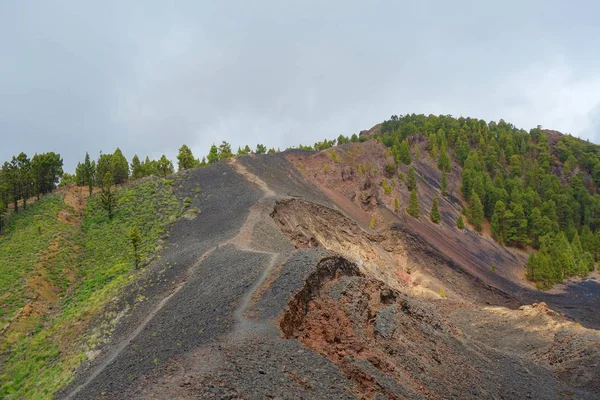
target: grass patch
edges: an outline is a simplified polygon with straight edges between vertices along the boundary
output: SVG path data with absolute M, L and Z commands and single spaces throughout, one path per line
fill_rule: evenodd
M 21 307 L 26 304 L 25 282 L 29 274 L 33 273 L 42 256 L 50 246 L 58 233 L 68 231 L 70 224 L 58 222 L 58 214 L 64 207 L 61 195 L 52 195 L 30 205 L 27 209 L 12 215 L 7 222 L 4 235 L 0 235 L 0 330 L 4 327 Z M 53 275 L 57 282 L 62 286 L 60 273 L 56 270 Z
M 181 206 L 172 192 L 172 185 L 160 179 L 153 179 L 131 186 L 118 189 L 118 206 L 113 219 L 109 220 L 99 203 L 99 196 L 92 196 L 87 203 L 80 229 L 72 226 L 72 231 L 64 233 L 64 243 L 58 247 L 56 257 L 57 263 L 75 270 L 78 280 L 67 289 L 56 314 L 48 317 L 32 331 L 18 338 L 2 356 L 0 398 L 14 399 L 29 398 L 42 399 L 51 398 L 54 393 L 69 382 L 73 371 L 86 357 L 86 352 L 94 349 L 103 338 L 95 335 L 85 336 L 87 324 L 105 308 L 109 301 L 119 294 L 121 290 L 135 278 L 133 251 L 128 234 L 136 226 L 141 234 L 140 252 L 142 265 L 152 259 L 156 252 L 158 239 L 164 235 L 169 221 L 180 214 Z M 28 222 L 15 231 L 33 232 L 37 235 L 37 227 L 42 221 L 42 239 L 34 245 L 28 244 L 20 251 L 33 254 L 39 258 L 44 246 L 52 240 L 51 232 L 59 225 L 56 215 L 63 205 L 60 197 L 50 197 L 39 204 L 49 203 L 49 216 L 37 218 L 38 212 L 32 213 Z M 102 335 L 111 334 L 112 325 L 102 326 Z M 13 275 L 11 279 L 23 279 L 24 272 L 21 276 Z

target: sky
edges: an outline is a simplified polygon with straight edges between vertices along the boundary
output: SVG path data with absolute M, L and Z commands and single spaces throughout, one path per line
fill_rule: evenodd
M 0 2 L 0 158 L 1 162 L 22 151 L 29 154 L 53 151 L 61 154 L 70 173 L 88 151 L 93 158 L 119 147 L 129 159 L 134 154 L 156 158 L 163 154 L 174 159 L 181 144 L 187 144 L 198 158 L 206 154 L 211 144 L 228 141 L 234 146 L 260 143 L 279 149 L 360 132 L 396 114 L 417 113 L 476 117 L 490 121 L 502 119 L 527 130 L 539 125 L 600 143 L 600 3 L 595 1 L 382 1 L 259 1 L 144 0 L 85 2 L 74 0 Z

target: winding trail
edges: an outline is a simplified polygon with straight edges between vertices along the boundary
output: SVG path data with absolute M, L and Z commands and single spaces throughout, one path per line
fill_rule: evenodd
M 270 255 L 270 261 L 263 271 L 260 276 L 244 295 L 234 314 L 236 321 L 236 325 L 234 334 L 252 327 L 263 325 L 263 323 L 249 320 L 245 315 L 250 305 L 253 296 L 256 291 L 264 282 L 279 258 L 280 254 L 275 252 L 265 251 L 256 249 L 251 246 L 251 240 L 252 234 L 258 222 L 264 217 L 268 199 L 273 198 L 276 196 L 266 183 L 248 170 L 234 159 L 231 164 L 239 174 L 243 176 L 249 181 L 257 185 L 263 192 L 263 197 L 252 207 L 246 220 L 239 233 L 229 242 L 242 251 Z
M 251 238 L 255 227 L 264 217 L 268 199 L 276 197 L 275 193 L 270 189 L 266 183 L 233 159 L 230 164 L 237 172 L 250 182 L 258 186 L 263 191 L 263 196 L 252 206 L 246 219 L 236 236 L 213 247 L 203 253 L 187 272 L 188 276 L 197 270 L 201 263 L 206 259 L 217 249 L 223 246 L 232 245 L 241 251 L 270 255 L 270 261 L 254 284 L 246 291 L 234 313 L 236 324 L 233 334 L 244 332 L 252 328 L 262 327 L 264 323 L 247 319 L 245 314 L 251 302 L 254 292 L 262 285 L 276 263 L 280 255 L 279 253 L 259 250 L 251 247 Z M 136 328 L 119 343 L 108 352 L 104 360 L 92 369 L 84 382 L 66 395 L 65 399 L 72 399 L 102 373 L 122 352 L 131 342 L 135 340 L 148 324 L 156 315 L 187 283 L 186 279 L 155 305 L 148 314 Z

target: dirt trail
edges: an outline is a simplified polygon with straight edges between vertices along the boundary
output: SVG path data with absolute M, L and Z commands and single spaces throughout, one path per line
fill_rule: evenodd
M 258 186 L 263 191 L 263 197 L 252 207 L 245 221 L 236 236 L 214 246 L 203 253 L 189 269 L 186 275 L 190 277 L 209 256 L 218 249 L 228 245 L 232 245 L 241 251 L 270 255 L 270 261 L 254 284 L 249 288 L 240 301 L 239 305 L 234 312 L 236 323 L 234 334 L 242 333 L 252 328 L 261 327 L 263 323 L 247 320 L 246 312 L 251 302 L 253 294 L 263 283 L 281 254 L 252 248 L 251 239 L 255 227 L 265 215 L 266 200 L 275 196 L 274 192 L 269 188 L 267 184 L 234 160 L 229 164 L 241 175 L 250 182 Z M 65 399 L 72 399 L 102 373 L 144 329 L 156 315 L 187 283 L 187 278 L 153 307 L 139 325 L 107 354 L 103 362 L 99 364 L 92 370 L 86 380 L 67 395 Z M 76 205 L 79 200 L 75 200 Z
M 124 321 L 103 354 L 73 381 L 68 398 L 315 398 L 525 398 L 565 398 L 561 384 L 575 398 L 594 398 L 595 376 L 577 385 L 568 384 L 573 376 L 593 372 L 588 366 L 597 359 L 596 336 L 580 327 L 563 329 L 544 336 L 536 332 L 543 326 L 546 311 L 507 310 L 505 294 L 482 281 L 434 246 L 410 224 L 382 226 L 378 233 L 360 227 L 354 214 L 336 212 L 334 203 L 300 175 L 282 155 L 258 157 L 248 156 L 189 171 L 178 186 L 181 199 L 202 185 L 202 194 L 193 199 L 199 218 L 178 221 L 170 231 L 169 242 L 150 277 L 164 286 L 146 291 L 148 299 Z M 360 202 L 361 192 L 385 199 L 376 179 L 370 190 L 358 190 L 354 201 L 350 192 L 347 203 L 366 215 L 385 207 Z M 452 235 L 454 220 L 445 222 L 438 241 Z M 448 298 L 440 299 L 439 287 L 448 291 Z M 565 368 L 554 367 L 556 360 L 568 362 Z M 328 173 L 326 186 L 338 177 Z M 478 236 L 471 239 L 481 246 L 486 244 Z M 584 366 L 581 370 L 571 368 L 578 363 Z
M 95 368 L 81 385 L 77 387 L 64 398 L 68 399 L 72 399 L 84 388 L 92 382 L 97 376 L 103 372 L 105 368 L 113 362 L 117 357 L 140 333 L 146 326 L 164 306 L 184 285 L 184 283 L 175 288 L 172 293 L 160 301 L 136 329 L 130 333 L 127 338 L 117 345 L 110 354 L 108 354 L 104 361 Z
M 265 216 L 266 200 L 275 197 L 275 192 L 271 190 L 266 183 L 239 163 L 235 159 L 230 163 L 237 171 L 249 181 L 257 185 L 263 192 L 263 197 L 250 209 L 250 213 L 240 231 L 230 242 L 239 250 L 244 251 L 262 254 L 266 254 L 270 256 L 270 261 L 254 284 L 249 289 L 242 299 L 234 314 L 237 322 L 235 332 L 243 331 L 251 326 L 262 325 L 262 323 L 257 322 L 251 323 L 245 314 L 249 307 L 254 294 L 263 284 L 280 257 L 279 253 L 261 250 L 253 248 L 251 242 L 252 234 L 256 226 Z

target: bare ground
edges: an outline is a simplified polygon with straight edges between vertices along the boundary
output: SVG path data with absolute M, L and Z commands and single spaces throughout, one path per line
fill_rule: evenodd
M 521 307 L 533 292 L 513 278 L 521 256 L 498 247 L 488 238 L 469 232 L 457 232 L 451 223 L 460 201 L 451 195 L 441 206 L 448 214 L 441 226 L 412 220 L 391 210 L 393 197 L 380 193 L 374 175 L 371 184 L 364 187 L 364 179 L 324 153 L 291 152 L 288 156 L 297 168 L 282 155 L 248 156 L 187 172 L 178 183 L 182 199 L 200 185 L 203 194 L 191 205 L 201 210 L 195 219 L 176 221 L 161 257 L 148 269 L 145 279 L 131 287 L 128 295 L 114 303 L 112 308 L 129 310 L 97 357 L 87 362 L 76 372 L 74 382 L 56 397 L 81 399 L 114 398 L 344 399 L 531 398 L 598 398 L 599 332 L 580 326 L 542 304 Z M 369 151 L 379 151 L 368 141 L 362 148 L 337 148 L 339 155 L 367 164 Z M 434 181 L 420 180 L 420 196 L 426 207 L 436 190 Z M 489 271 L 490 259 L 498 263 L 499 273 Z M 374 231 L 367 227 L 373 214 L 378 221 Z M 148 301 L 135 303 L 137 295 L 144 294 Z M 319 175 L 327 159 L 327 177 Z M 406 197 L 397 181 L 397 196 Z

